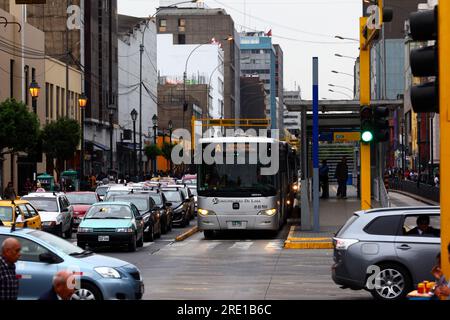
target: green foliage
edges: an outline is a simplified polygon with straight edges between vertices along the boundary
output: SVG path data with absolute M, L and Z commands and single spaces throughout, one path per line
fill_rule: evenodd
M 26 105 L 13 99 L 8 99 L 0 104 L 0 150 L 6 149 L 3 153 L 26 152 L 33 150 L 36 146 L 40 132 L 39 125 L 39 121 L 36 115 L 28 110 Z
M 173 148 L 177 145 L 175 144 L 171 144 L 167 142 L 164 142 L 161 149 L 161 153 L 164 158 L 169 161 L 171 160 L 171 156 Z
M 52 122 L 46 125 L 42 133 L 42 147 L 48 158 L 56 159 L 62 161 L 71 159 L 74 155 L 80 142 L 81 134 L 80 124 L 75 120 L 67 118 L 59 118 L 56 122 Z
M 144 152 L 147 157 L 152 160 L 156 159 L 156 157 L 162 154 L 162 152 L 160 148 L 155 144 L 150 144 L 152 145 L 149 145 L 144 148 Z

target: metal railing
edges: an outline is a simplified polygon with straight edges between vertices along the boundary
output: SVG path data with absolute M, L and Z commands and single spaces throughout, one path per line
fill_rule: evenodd
M 401 180 L 398 178 L 394 178 L 389 180 L 389 188 L 395 190 L 403 191 L 438 203 L 440 202 L 440 188 L 430 185 L 421 183 L 419 185 L 417 182 L 406 180 Z

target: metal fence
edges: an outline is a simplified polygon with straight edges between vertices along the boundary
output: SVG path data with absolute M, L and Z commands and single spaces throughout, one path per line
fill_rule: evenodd
M 440 188 L 426 184 L 421 183 L 419 184 L 416 182 L 405 180 L 401 180 L 396 178 L 389 180 L 389 187 L 390 189 L 402 191 L 419 196 L 426 199 L 439 203 L 440 201 Z

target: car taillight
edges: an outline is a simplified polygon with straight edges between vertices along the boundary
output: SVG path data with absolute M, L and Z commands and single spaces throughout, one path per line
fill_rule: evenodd
M 359 240 L 353 239 L 347 239 L 337 238 L 333 238 L 334 241 L 333 241 L 335 249 L 338 250 L 348 250 L 349 247 L 358 242 L 359 242 Z

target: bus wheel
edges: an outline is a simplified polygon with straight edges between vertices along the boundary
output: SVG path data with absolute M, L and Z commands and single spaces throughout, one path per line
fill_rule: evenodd
M 214 236 L 214 231 L 212 230 L 204 230 L 204 235 L 205 239 L 212 239 Z

